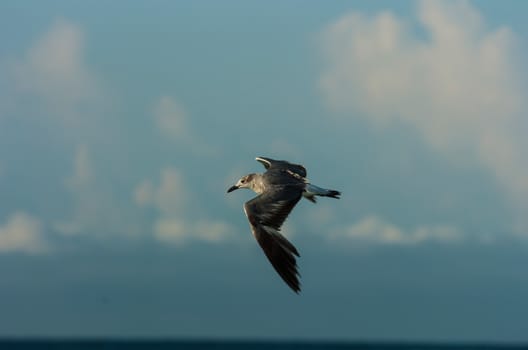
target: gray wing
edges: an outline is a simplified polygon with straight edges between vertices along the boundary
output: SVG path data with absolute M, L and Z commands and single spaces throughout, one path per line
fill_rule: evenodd
M 307 174 L 306 170 L 303 165 L 295 164 L 282 160 L 274 160 L 270 158 L 262 157 L 256 157 L 256 160 L 263 164 L 265 168 L 269 171 L 278 170 L 288 170 L 296 174 L 304 178 L 308 175 Z
M 251 229 L 254 236 L 272 265 L 277 272 L 293 291 L 294 290 L 297 294 L 300 290 L 299 275 L 295 256 L 300 256 L 297 250 L 285 237 L 280 234 L 280 228 L 293 208 L 301 198 L 302 190 L 299 186 L 282 186 L 273 191 L 262 194 L 245 203 L 244 208 L 245 213 L 250 223 Z

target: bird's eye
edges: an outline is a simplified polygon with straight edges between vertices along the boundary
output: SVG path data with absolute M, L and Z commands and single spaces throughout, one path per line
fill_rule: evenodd
M 246 179 L 244 177 L 242 180 L 241 178 L 241 183 L 245 183 Z

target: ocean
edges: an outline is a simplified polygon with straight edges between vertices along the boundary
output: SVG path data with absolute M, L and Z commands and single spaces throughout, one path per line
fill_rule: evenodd
M 474 344 L 453 344 L 443 343 L 439 344 L 415 343 L 366 343 L 326 342 L 266 341 L 183 341 L 171 340 L 163 341 L 159 340 L 153 341 L 144 340 L 140 341 L 133 340 L 32 340 L 15 339 L 17 340 L 0 340 L 0 350 L 68 350 L 72 349 L 79 350 L 123 350 L 127 349 L 138 350 L 166 350 L 170 349 L 195 350 L 290 350 L 342 350 L 346 349 L 359 350 L 363 349 L 372 350 L 487 350 L 528 349 L 528 345 Z

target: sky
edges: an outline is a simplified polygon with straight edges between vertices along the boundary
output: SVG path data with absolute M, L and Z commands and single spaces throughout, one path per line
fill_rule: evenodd
M 173 337 L 196 338 L 528 342 L 528 117 L 526 1 L 460 1 L 222 1 L 7 1 L 0 2 L 0 323 L 0 337 Z M 305 164 L 312 183 L 342 191 L 341 200 L 300 201 L 282 231 L 299 249 L 303 292 L 299 295 L 292 293 L 273 270 L 250 233 L 241 205 L 254 196 L 250 191 L 225 192 L 244 174 L 264 170 L 253 158 L 260 155 Z

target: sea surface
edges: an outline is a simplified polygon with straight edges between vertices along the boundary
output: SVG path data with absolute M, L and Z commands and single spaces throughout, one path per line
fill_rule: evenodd
M 138 350 L 165 350 L 172 349 L 207 350 L 211 349 L 220 350 L 224 349 L 243 350 L 299 350 L 303 349 L 314 350 L 342 350 L 346 349 L 359 350 L 363 349 L 372 350 L 478 350 L 493 350 L 528 349 L 528 345 L 474 344 L 454 344 L 444 343 L 438 344 L 416 343 L 355 343 L 333 342 L 302 342 L 288 341 L 284 342 L 276 341 L 178 341 L 170 340 L 166 341 L 108 340 L 27 340 L 17 339 L 15 340 L 0 340 L 0 350 L 40 350 L 44 349 L 55 350 L 67 350 L 71 349 L 86 350 L 98 349 L 111 350 L 123 350 L 127 349 Z

